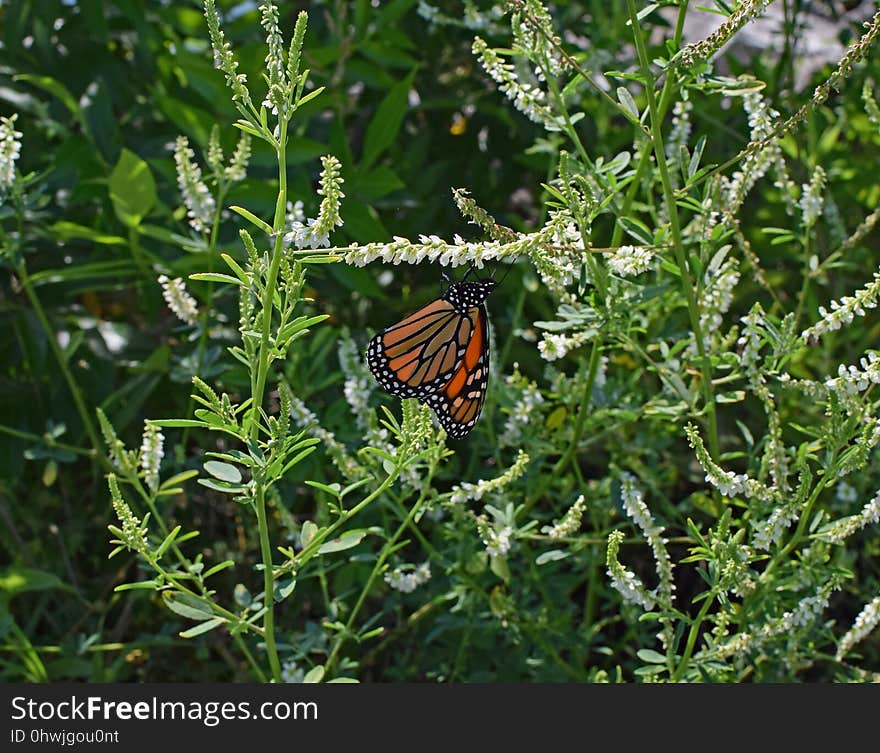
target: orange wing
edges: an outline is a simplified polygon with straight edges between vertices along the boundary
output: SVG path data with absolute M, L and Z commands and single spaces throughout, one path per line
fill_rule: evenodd
M 462 438 L 469 434 L 479 417 L 485 399 L 489 372 L 489 343 L 486 308 L 482 306 L 470 308 L 468 318 L 472 320 L 473 332 L 458 368 L 442 389 L 427 397 L 426 402 L 434 411 L 441 425 L 451 438 Z
M 440 390 L 460 366 L 475 332 L 475 321 L 471 316 L 462 314 L 448 301 L 441 298 L 428 304 L 413 314 L 375 336 L 367 348 L 367 359 L 370 370 L 385 390 L 399 396 L 424 399 Z

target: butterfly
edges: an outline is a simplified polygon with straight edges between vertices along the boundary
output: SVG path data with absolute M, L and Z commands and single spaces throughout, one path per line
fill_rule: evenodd
M 488 316 L 484 302 L 497 284 L 492 280 L 452 282 L 440 296 L 414 313 L 379 333 L 370 342 L 365 355 L 371 372 L 384 389 L 397 396 L 417 399 L 428 404 L 449 436 L 456 439 L 466 437 L 474 427 L 482 409 L 488 383 L 489 367 L 489 345 Z

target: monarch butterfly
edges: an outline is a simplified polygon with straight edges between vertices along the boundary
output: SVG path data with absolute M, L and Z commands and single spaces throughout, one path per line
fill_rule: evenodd
M 497 284 L 492 280 L 450 283 L 441 296 L 402 320 L 379 333 L 371 340 L 366 353 L 369 368 L 384 389 L 400 397 L 414 397 L 430 405 L 449 437 L 462 438 L 469 434 L 479 417 L 487 390 L 489 365 L 489 340 L 487 311 L 484 302 Z

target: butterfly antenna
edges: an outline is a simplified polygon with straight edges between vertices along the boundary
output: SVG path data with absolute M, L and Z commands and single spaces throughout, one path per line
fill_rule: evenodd
M 508 264 L 506 269 L 503 275 L 497 284 L 500 285 L 502 284 L 513 268 L 518 260 L 522 254 L 517 254 L 513 261 Z

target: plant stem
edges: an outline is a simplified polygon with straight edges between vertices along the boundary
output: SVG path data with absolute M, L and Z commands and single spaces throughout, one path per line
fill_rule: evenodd
M 700 321 L 698 305 L 691 281 L 691 275 L 683 243 L 675 196 L 666 161 L 661 118 L 654 93 L 654 77 L 651 71 L 646 47 L 635 9 L 633 0 L 627 0 L 627 4 L 642 72 L 645 82 L 645 90 L 649 109 L 653 146 L 670 223 L 675 257 L 678 266 L 700 363 L 701 379 L 708 424 L 708 438 L 710 450 L 714 456 L 719 457 L 717 420 L 711 375 Z
M 24 260 L 22 259 L 17 266 L 17 272 L 23 289 L 44 331 L 50 348 L 64 377 L 96 457 L 106 470 L 111 471 L 112 467 L 102 451 L 102 444 L 91 418 L 81 391 L 70 369 L 39 298 L 33 288 Z
M 601 359 L 601 340 L 597 334 L 593 341 L 586 380 L 575 425 L 573 431 L 571 442 L 563 455 L 554 466 L 554 473 L 559 473 L 564 469 L 575 453 L 582 436 L 592 396 L 593 388 Z
M 700 628 L 705 618 L 714 599 L 714 593 L 710 593 L 704 598 L 703 603 L 696 617 L 692 623 L 688 635 L 685 650 L 679 663 L 671 676 L 671 682 L 678 682 L 683 674 L 686 670 L 693 652 Z
M 275 291 L 283 250 L 283 236 L 287 191 L 286 158 L 287 120 L 281 119 L 277 146 L 277 152 L 279 168 L 279 186 L 273 225 L 275 241 L 262 295 L 262 331 L 257 364 L 257 375 L 252 396 L 249 433 L 250 439 L 256 441 L 259 435 L 260 417 L 270 361 L 270 340 Z M 274 569 L 266 511 L 266 492 L 268 484 L 264 478 L 257 481 L 255 506 L 257 517 L 264 578 L 264 606 L 266 610 L 263 621 L 265 643 L 272 677 L 275 682 L 281 682 L 281 670 L 274 633 Z
M 200 317 L 201 330 L 197 350 L 196 375 L 201 377 L 207 345 L 208 333 L 208 324 L 213 305 L 214 282 L 210 280 L 207 284 L 207 291 L 205 307 Z M 215 211 L 212 224 L 207 252 L 208 256 L 208 272 L 212 273 L 215 269 L 217 243 L 221 221 L 221 215 L 226 193 L 225 187 L 221 186 L 218 190 Z M 190 394 L 187 410 L 184 415 L 191 416 L 195 403 L 194 398 Z M 186 448 L 190 427 L 186 427 L 183 432 L 181 440 L 182 447 Z
M 376 578 L 387 560 L 389 553 L 422 506 L 424 502 L 424 494 L 422 494 L 413 505 L 393 535 L 386 542 L 354 606 L 351 611 L 345 626 L 345 630 L 338 633 L 331 651 L 325 664 L 325 670 L 329 672 L 334 665 L 340 650 L 347 637 L 351 632 L 355 620 Z
M 264 636 L 272 679 L 276 682 L 281 682 L 281 668 L 276 645 L 274 627 L 274 578 L 271 546 L 269 541 L 265 497 L 265 484 L 258 484 L 256 506 L 261 552 L 263 562 L 264 588 L 264 604 L 266 611 L 263 620 Z

